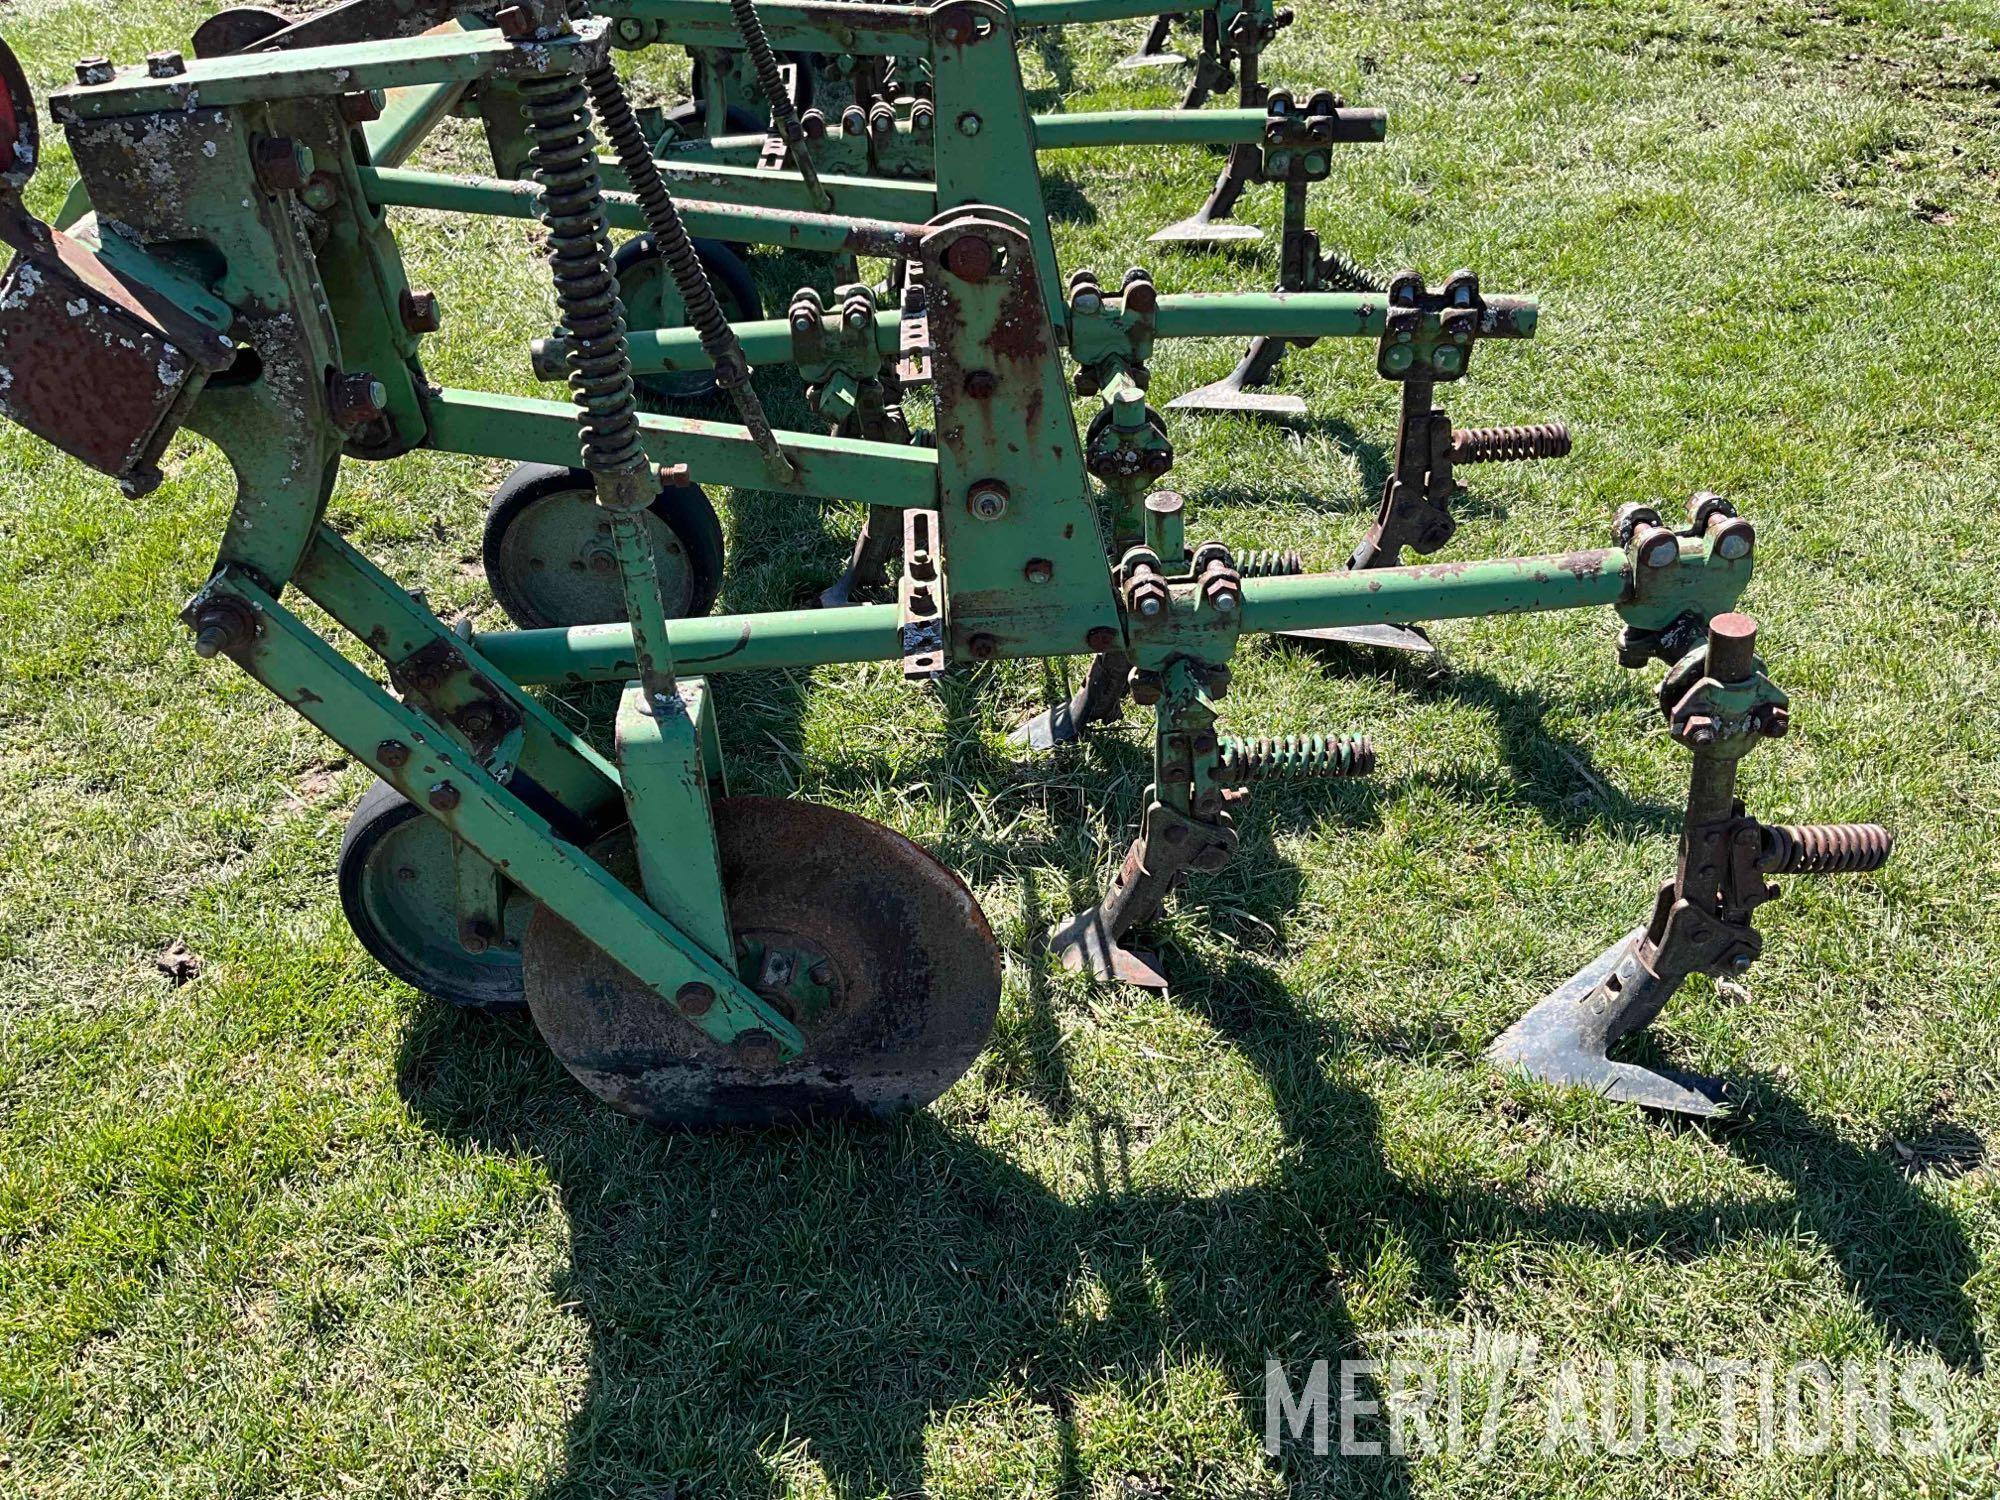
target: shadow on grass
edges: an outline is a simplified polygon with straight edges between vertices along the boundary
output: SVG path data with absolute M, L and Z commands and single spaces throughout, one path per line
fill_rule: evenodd
M 693 1136 L 656 1134 L 582 1095 L 524 1023 L 425 1011 L 403 1045 L 398 1087 L 431 1128 L 489 1151 L 535 1157 L 559 1184 L 571 1227 L 571 1266 L 550 1294 L 577 1309 L 592 1335 L 590 1384 L 570 1425 L 565 1464 L 545 1496 L 779 1492 L 784 1468 L 810 1457 L 841 1497 L 922 1493 L 941 1457 L 925 1440 L 945 1413 L 982 1403 L 1007 1434 L 1000 1462 L 1067 1497 L 1087 1493 L 1076 1411 L 1112 1393 L 1143 1401 L 1167 1364 L 1203 1363 L 1221 1372 L 1240 1399 L 1246 1449 L 1261 1441 L 1266 1356 L 1336 1360 L 1359 1352 L 1337 1268 L 1371 1265 L 1391 1246 L 1412 1261 L 1412 1317 L 1452 1320 L 1464 1300 L 1457 1255 L 1528 1238 L 1651 1257 L 1670 1272 L 1749 1235 L 1793 1236 L 1801 1219 L 1830 1251 L 1853 1293 L 1886 1333 L 1961 1367 L 1981 1367 L 1974 1313 L 1964 1290 L 1974 1259 L 1956 1222 L 1914 1190 L 1894 1162 L 1843 1142 L 1765 1080 L 1754 1091 L 1756 1118 L 1726 1136 L 1729 1150 L 1791 1184 L 1790 1200 L 1592 1206 L 1526 1203 L 1479 1188 L 1411 1182 L 1385 1160 L 1374 1100 L 1340 1076 L 1350 1040 L 1301 1008 L 1268 970 L 1242 960 L 1192 982 L 1179 1001 L 1239 1048 L 1265 1081 L 1285 1146 L 1272 1179 L 1202 1197 L 1133 1185 L 1126 1123 L 1114 1108 L 1089 1109 L 1063 1070 L 1053 1016 L 1034 1021 L 1052 1062 L 1030 1089 L 1090 1130 L 1091 1187 L 1068 1197 L 930 1114 L 884 1125 Z M 1344 1493 L 1407 1494 L 1410 1476 L 1397 1457 L 1316 1457 L 1294 1442 L 1273 1462 L 1298 1487 Z

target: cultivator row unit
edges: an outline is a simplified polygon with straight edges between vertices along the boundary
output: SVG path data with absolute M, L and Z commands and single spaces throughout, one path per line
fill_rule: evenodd
M 1059 959 L 1102 980 L 1164 987 L 1159 960 L 1131 945 L 1188 877 L 1232 858 L 1237 801 L 1271 776 L 1365 776 L 1375 760 L 1365 737 L 1222 732 L 1232 657 L 1246 635 L 1284 634 L 1424 651 L 1426 622 L 1506 613 L 1614 609 L 1625 666 L 1665 665 L 1658 705 L 1692 760 L 1679 858 L 1649 918 L 1505 1033 L 1491 1055 L 1534 1076 L 1693 1115 L 1728 1109 L 1724 1085 L 1610 1060 L 1611 1045 L 1652 1020 L 1688 974 L 1739 974 L 1761 951 L 1752 916 L 1776 874 L 1876 869 L 1891 851 L 1879 827 L 1764 825 L 1736 797 L 1738 761 L 1789 722 L 1739 605 L 1757 552 L 1753 525 L 1718 496 L 1697 495 L 1682 526 L 1642 503 L 1622 506 L 1602 549 L 1409 567 L 1452 539 L 1459 467 L 1566 453 L 1563 426 L 1456 429 L 1435 400 L 1485 341 L 1533 336 L 1534 300 L 1488 292 L 1475 275 L 1373 277 L 1319 247 L 1307 210 L 1344 148 L 1384 137 L 1381 113 L 1263 84 L 1262 53 L 1289 17 L 1258 0 L 953 0 L 929 6 L 834 0 L 526 0 L 498 7 L 430 0 L 354 0 L 296 21 L 263 9 L 229 10 L 140 66 L 89 57 L 50 99 L 80 176 L 53 224 L 22 206 L 40 149 L 35 100 L 10 52 L 0 133 L 0 234 L 16 253 L 0 289 L 0 410 L 138 496 L 182 429 L 220 448 L 238 484 L 212 576 L 184 609 L 198 655 L 232 660 L 376 773 L 340 851 L 341 900 L 362 943 L 399 977 L 460 1006 L 527 1006 L 551 1048 L 585 1086 L 634 1116 L 683 1126 L 896 1111 L 935 1099 L 981 1051 L 1001 997 L 1001 956 L 973 894 L 932 856 L 868 819 L 791 799 L 729 796 L 711 679 L 724 673 L 891 661 L 918 683 L 981 661 L 1087 656 L 1082 689 L 1019 727 L 1025 755 L 1123 717 L 1127 700 L 1154 715 L 1154 769 L 1138 830 L 1101 899 L 1046 934 Z M 1301 403 L 1268 387 L 1285 352 L 1328 339 L 1368 340 L 1402 407 L 1379 512 L 1341 570 L 1312 574 L 1282 545 L 1247 554 L 1198 537 L 1170 475 L 1174 408 L 1282 415 Z M 1225 147 L 1228 164 L 1198 212 L 1156 239 L 1213 244 L 1256 234 L 1232 217 L 1251 184 L 1282 190 L 1278 290 L 1195 296 L 1058 268 L 1037 150 L 1118 145 Z M 560 324 L 521 361 L 572 399 L 538 400 L 434 385 L 420 355 L 448 309 L 407 280 L 391 216 L 406 207 L 541 221 Z M 325 521 L 343 461 L 420 463 L 425 450 L 518 462 L 490 506 L 482 555 L 508 631 L 449 625 Z M 848 567 L 814 609 L 713 616 L 725 562 L 711 486 L 868 506 Z M 1142 65 L 1167 57 L 1177 17 L 1199 21 L 1191 87 L 1179 110 L 1033 115 L 1019 68 L 1023 27 L 1148 19 Z M 1160 339 L 1246 339 L 1230 378 L 1155 408 L 1149 363 Z M 692 53 L 696 96 L 673 110 L 632 105 L 616 52 L 665 45 Z M 451 115 L 481 122 L 495 174 L 479 178 L 410 167 L 426 134 Z M 744 258 L 757 245 L 821 256 L 826 276 L 766 319 Z M 578 735 L 535 689 L 622 684 L 610 755 Z M 793 367 L 818 428 L 776 428 L 749 375 Z M 309 599 L 378 667 L 371 673 L 299 617 L 286 595 Z M 688 416 L 683 402 L 720 389 L 737 422 Z M 905 399 L 924 387 L 935 414 L 920 432 Z

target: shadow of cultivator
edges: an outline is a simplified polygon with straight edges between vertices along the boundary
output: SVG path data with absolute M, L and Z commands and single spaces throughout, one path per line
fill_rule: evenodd
M 1433 401 L 1486 340 L 1530 337 L 1535 302 L 1486 292 L 1475 275 L 1370 277 L 1319 251 L 1304 208 L 1339 144 L 1381 138 L 1380 114 L 1262 88 L 1255 65 L 1276 14 L 1235 0 L 1174 8 L 1202 18 L 1207 87 L 1233 68 L 1244 108 L 1033 117 L 1017 64 L 1018 25 L 1153 15 L 1152 4 L 667 0 L 479 5 L 355 0 L 293 24 L 269 11 L 227 11 L 181 52 L 122 68 L 93 57 L 50 99 L 81 176 L 55 226 L 22 207 L 40 147 L 33 98 L 9 52 L 0 115 L 0 233 L 16 252 L 0 290 L 0 410 L 140 494 L 177 431 L 199 433 L 228 456 L 238 487 L 211 578 L 184 609 L 197 654 L 235 663 L 378 774 L 341 847 L 340 896 L 361 941 L 395 974 L 461 1006 L 527 1006 L 548 1043 L 585 1086 L 636 1117 L 686 1126 L 906 1109 L 936 1098 L 979 1054 L 999 1005 L 1001 958 L 978 903 L 957 876 L 898 834 L 835 807 L 728 795 L 709 677 L 729 672 L 895 661 L 919 683 L 968 662 L 1087 655 L 1084 690 L 1021 727 L 1024 754 L 1122 716 L 1127 698 L 1154 717 L 1154 770 L 1138 831 L 1104 897 L 1047 935 L 1061 961 L 1110 981 L 1167 983 L 1133 941 L 1185 879 L 1231 859 L 1235 802 L 1273 775 L 1363 776 L 1375 758 L 1364 737 L 1223 732 L 1231 658 L 1245 635 L 1291 632 L 1422 648 L 1421 623 L 1508 612 L 1612 609 L 1627 667 L 1666 666 L 1659 708 L 1692 760 L 1679 858 L 1649 920 L 1508 1030 L 1492 1052 L 1504 1064 L 1657 1108 L 1703 1114 L 1725 1107 L 1721 1085 L 1611 1062 L 1609 1047 L 1653 1019 L 1688 974 L 1738 974 L 1758 957 L 1768 875 L 1876 869 L 1891 851 L 1880 828 L 1762 825 L 1737 800 L 1738 762 L 1789 722 L 1739 605 L 1757 553 L 1753 526 L 1718 496 L 1695 496 L 1685 526 L 1640 503 L 1620 509 L 1607 546 L 1554 555 L 1404 566 L 1453 536 L 1454 466 L 1566 452 L 1562 427 L 1456 430 Z M 1238 372 L 1192 405 L 1268 410 L 1261 384 L 1289 345 L 1366 338 L 1404 402 L 1382 509 L 1342 570 L 1308 574 L 1295 554 L 1191 541 L 1164 414 L 1147 403 L 1152 345 L 1169 337 L 1251 339 Z M 1036 147 L 1122 143 L 1229 145 L 1232 169 L 1196 220 L 1213 227 L 1253 180 L 1284 188 L 1281 290 L 1201 297 L 1057 272 Z M 446 309 L 407 282 L 390 216 L 405 206 L 540 219 L 561 325 L 531 352 L 537 374 L 568 381 L 568 403 L 435 386 L 420 356 Z M 516 460 L 486 526 L 487 574 L 517 630 L 453 629 L 324 522 L 343 462 L 422 464 L 426 450 Z M 819 609 L 712 617 L 723 547 L 704 484 L 869 505 L 852 564 Z M 674 121 L 631 107 L 611 50 L 666 42 L 693 48 L 705 93 Z M 800 288 L 782 319 L 764 320 L 730 269 L 737 244 L 815 251 L 836 284 Z M 469 179 L 405 167 L 427 129 L 454 110 L 484 121 L 497 174 Z M 533 689 L 596 682 L 623 684 L 611 755 L 574 734 Z M 776 429 L 747 381 L 760 364 L 796 365 L 822 429 Z M 671 399 L 707 380 L 737 401 L 737 425 L 640 410 L 641 390 Z M 380 665 L 365 672 L 295 614 L 287 595 L 310 599 Z M 854 93 L 840 130 L 800 102 L 801 77 Z M 935 423 L 915 432 L 901 397 L 928 384 Z M 856 256 L 890 263 L 882 284 L 862 283 Z M 770 112 L 731 132 L 751 97 Z M 1100 403 L 1079 427 L 1072 396 Z

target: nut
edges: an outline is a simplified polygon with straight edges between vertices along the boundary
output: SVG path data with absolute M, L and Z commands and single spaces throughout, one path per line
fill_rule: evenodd
M 1051 580 L 1053 572 L 1053 564 L 1049 559 L 1035 558 L 1029 560 L 1023 570 L 1024 577 L 1031 584 L 1046 584 Z
M 352 127 L 380 120 L 385 110 L 387 99 L 386 92 L 381 89 L 371 89 L 341 96 L 338 102 L 338 110 L 344 122 Z
M 1005 484 L 997 480 L 982 480 L 975 484 L 967 496 L 968 511 L 974 516 L 983 520 L 996 520 L 1006 512 L 1011 493 Z
M 979 114 L 968 112 L 958 117 L 957 126 L 960 133 L 968 137 L 973 137 L 979 134 L 983 126 L 983 122 Z
M 741 1032 L 735 1039 L 734 1048 L 737 1062 L 746 1067 L 757 1069 L 769 1068 L 777 1063 L 779 1054 L 776 1040 L 760 1028 Z
M 178 77 L 186 72 L 186 63 L 182 53 L 174 49 L 148 54 L 146 61 L 149 76 L 158 79 Z
M 309 149 L 293 138 L 264 135 L 253 140 L 251 149 L 254 172 L 261 185 L 271 192 L 297 191 L 303 188 L 313 174 L 313 156 Z
M 75 75 L 79 84 L 90 86 L 112 83 L 116 76 L 115 67 L 109 59 L 101 56 L 83 58 L 76 64 Z
M 351 430 L 365 426 L 386 414 L 389 397 L 387 387 L 380 379 L 365 371 L 337 374 L 329 382 L 328 398 L 333 418 L 341 427 Z
M 705 1014 L 714 1005 L 715 993 L 710 985 L 700 982 L 691 982 L 681 986 L 676 992 L 675 1001 L 676 1008 L 684 1015 L 693 1017 Z
M 408 331 L 414 334 L 430 334 L 438 332 L 442 326 L 442 313 L 438 297 L 433 291 L 405 288 L 399 296 L 399 308 L 401 320 Z

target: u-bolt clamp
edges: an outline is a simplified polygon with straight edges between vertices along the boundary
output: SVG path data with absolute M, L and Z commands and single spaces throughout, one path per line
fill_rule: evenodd
M 1738 763 L 1761 739 L 1781 737 L 1789 727 L 1788 699 L 1767 677 L 1755 653 L 1756 623 L 1744 614 L 1723 614 L 1710 621 L 1707 640 L 1673 666 L 1661 687 L 1661 702 L 1672 734 L 1694 757 L 1675 874 L 1659 888 L 1650 918 L 1544 999 L 1491 1045 L 1489 1058 L 1541 1081 L 1582 1087 L 1647 1108 L 1698 1117 L 1729 1115 L 1737 1101 L 1724 1080 L 1610 1060 L 1609 1049 L 1654 1021 L 1687 976 L 1698 972 L 1719 978 L 1743 975 L 1762 952 L 1762 938 L 1750 920 L 1756 908 L 1780 895 L 1767 875 L 1865 872 L 1881 868 L 1893 850 L 1893 836 L 1878 825 L 1767 826 L 1747 815 L 1734 790 Z

